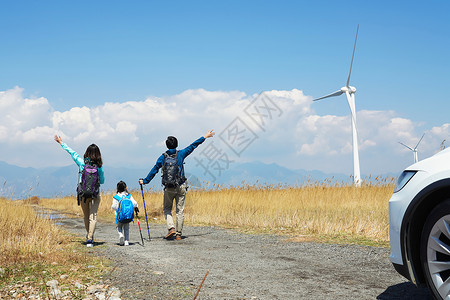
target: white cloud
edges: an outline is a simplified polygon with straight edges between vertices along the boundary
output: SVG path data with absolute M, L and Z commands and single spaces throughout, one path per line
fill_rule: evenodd
M 298 155 L 335 155 L 339 153 L 345 153 L 352 150 L 346 145 L 349 143 L 351 136 L 351 127 L 350 118 L 345 116 L 337 116 L 327 115 L 323 116 L 313 115 L 309 115 L 304 118 L 297 124 L 296 131 L 297 135 L 302 137 L 302 142 L 298 144 Z
M 9 147 L 0 147 L 1 160 L 21 165 L 34 167 L 66 164 L 70 161 L 60 151 L 52 138 L 53 134 L 59 134 L 73 149 L 82 152 L 92 141 L 99 145 L 107 163 L 117 165 L 148 165 L 149 169 L 164 148 L 164 140 L 169 135 L 178 136 L 180 147 L 187 145 L 210 129 L 215 129 L 217 134 L 213 141 L 237 161 L 261 160 L 268 163 L 273 162 L 292 168 L 316 169 L 331 172 L 351 172 L 352 137 L 350 115 L 318 115 L 314 110 L 312 97 L 304 95 L 301 90 L 281 91 L 264 91 L 272 106 L 271 110 L 255 100 L 259 95 L 250 96 L 240 91 L 207 91 L 203 89 L 188 90 L 176 95 L 164 97 L 149 97 L 142 101 L 129 101 L 121 103 L 108 102 L 96 107 L 74 107 L 66 111 L 55 111 L 46 98 L 23 98 L 23 89 L 16 87 L 0 93 L 0 104 L 4 117 L 0 119 L 0 143 Z M 372 169 L 386 172 L 401 168 L 412 159 L 397 142 L 415 146 L 422 134 L 420 123 L 400 117 L 393 111 L 374 111 L 362 110 L 357 112 L 359 142 L 362 172 L 370 173 Z M 257 136 L 257 140 L 237 156 L 217 137 L 238 116 Z M 438 150 L 440 144 L 450 133 L 450 123 L 425 131 L 425 137 L 420 146 L 420 157 L 430 156 Z
M 65 112 L 60 112 L 56 111 L 53 115 L 52 122 L 55 130 L 62 133 L 64 137 L 70 137 L 76 139 L 82 134 L 94 131 L 95 126 L 92 121 L 91 114 L 91 109 L 84 107 L 75 107 Z
M 21 132 L 22 137 L 21 140 L 22 140 L 24 144 L 37 143 L 41 143 L 41 142 L 46 140 L 54 134 L 54 129 L 50 127 L 46 126 L 41 126 L 43 127 L 38 127 L 32 128 L 22 133 Z
M 6 140 L 8 137 L 8 128 L 6 126 L 0 125 L 0 142 L 2 141 L 6 141 Z
M 14 87 L 13 89 L 6 91 L 0 91 L 0 109 L 5 110 L 3 109 L 10 109 L 22 104 L 20 103 L 23 102 L 22 96 L 21 96 L 23 89 L 22 89 L 18 87 Z
M 21 143 L 30 140 L 30 135 L 29 130 L 41 126 L 51 126 L 50 118 L 53 112 L 53 110 L 46 99 L 41 97 L 41 98 L 28 99 L 22 97 L 23 89 L 16 87 L 11 90 L 0 92 L 0 109 L 2 112 L 2 118 L 0 118 L 0 141 Z M 28 132 L 25 136 L 24 132 Z
M 439 136 L 448 136 L 450 133 L 450 124 L 448 123 L 446 123 L 439 127 L 434 127 L 431 129 L 431 133 L 434 135 Z

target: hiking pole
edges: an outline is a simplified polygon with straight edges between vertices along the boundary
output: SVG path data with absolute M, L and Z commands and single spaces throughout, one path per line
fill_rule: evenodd
M 145 202 L 143 189 L 143 185 L 141 183 L 140 185 L 142 196 L 144 207 L 145 214 L 146 218 L 147 227 L 149 240 L 151 239 L 150 236 L 148 221 L 147 213 L 146 208 Z
M 194 300 L 196 299 L 204 282 L 206 278 L 209 273 L 209 271 L 208 269 L 197 291 L 193 299 Z
M 143 247 L 144 245 L 144 240 L 143 238 L 140 224 L 138 215 L 136 212 L 136 217 L 138 224 L 138 226 L 141 238 L 142 244 Z

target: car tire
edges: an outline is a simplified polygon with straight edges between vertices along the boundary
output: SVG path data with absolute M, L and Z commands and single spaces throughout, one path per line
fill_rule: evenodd
M 428 286 L 436 299 L 450 299 L 450 199 L 447 199 L 435 207 L 428 216 L 424 225 L 421 237 L 421 247 L 420 256 L 426 281 Z

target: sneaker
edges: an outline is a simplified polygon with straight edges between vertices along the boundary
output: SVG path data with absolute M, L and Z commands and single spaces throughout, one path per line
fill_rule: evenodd
M 122 246 L 124 245 L 124 237 L 122 237 L 124 236 L 120 237 L 119 241 L 119 245 Z
M 129 246 L 129 241 L 125 241 L 124 244 L 125 246 Z
M 176 233 L 175 229 L 174 228 L 170 228 L 172 229 L 169 229 L 168 233 L 165 237 L 165 239 L 169 239 L 173 237 Z
M 176 236 L 176 240 L 181 240 L 182 239 L 181 234 L 177 234 Z
M 91 240 L 87 240 L 86 245 L 88 247 L 93 247 L 93 241 Z

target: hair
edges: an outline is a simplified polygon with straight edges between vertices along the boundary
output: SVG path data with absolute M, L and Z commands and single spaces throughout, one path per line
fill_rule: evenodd
M 174 149 L 178 147 L 178 142 L 176 138 L 177 137 L 172 136 L 168 136 L 166 141 L 166 145 L 168 149 Z
M 117 193 L 126 192 L 128 193 L 127 188 L 127 186 L 125 182 L 121 180 L 121 182 L 120 180 L 117 184 Z
M 91 163 L 95 164 L 99 167 L 103 166 L 102 165 L 102 161 L 101 154 L 99 147 L 95 144 L 91 144 L 86 150 L 86 151 L 84 155 L 85 160 L 87 158 L 89 159 Z

